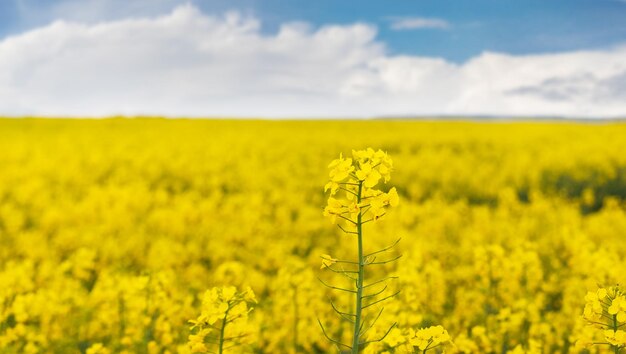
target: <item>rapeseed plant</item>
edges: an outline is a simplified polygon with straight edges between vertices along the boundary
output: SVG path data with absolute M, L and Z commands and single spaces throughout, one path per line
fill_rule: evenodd
M 588 348 L 594 345 L 608 345 L 615 354 L 619 353 L 626 345 L 626 331 L 623 329 L 626 324 L 626 296 L 619 286 L 605 288 L 599 288 L 595 291 L 589 291 L 584 298 L 586 302 L 583 313 L 583 317 L 590 327 L 597 330 L 593 331 L 584 332 L 583 336 L 576 343 L 577 347 L 582 348 Z
M 246 337 L 250 335 L 248 323 L 248 313 L 254 309 L 248 305 L 257 303 L 254 292 L 249 287 L 240 292 L 237 288 L 230 286 L 215 287 L 205 292 L 202 301 L 201 315 L 190 321 L 192 334 L 189 335 L 189 345 L 191 353 L 206 353 L 215 352 L 221 354 L 228 350 L 246 343 Z
M 330 196 L 323 213 L 345 233 L 356 237 L 357 249 L 357 261 L 336 259 L 329 255 L 322 255 L 322 268 L 330 270 L 345 277 L 354 282 L 354 288 L 346 288 L 330 285 L 322 281 L 324 285 L 332 289 L 354 294 L 355 303 L 353 311 L 340 310 L 331 300 L 330 304 L 335 312 L 344 320 L 352 323 L 352 337 L 351 344 L 345 344 L 338 340 L 330 338 L 321 322 L 322 330 L 329 340 L 339 347 L 348 348 L 353 354 L 358 352 L 367 344 L 383 340 L 397 324 L 393 323 L 381 338 L 370 340 L 364 340 L 367 331 L 373 327 L 385 308 L 383 307 L 366 327 L 363 310 L 396 296 L 399 292 L 388 295 L 384 294 L 388 287 L 386 281 L 396 277 L 388 277 L 365 283 L 365 267 L 385 264 L 398 260 L 400 256 L 379 260 L 379 256 L 392 249 L 400 240 L 385 248 L 366 254 L 364 252 L 363 227 L 367 223 L 376 221 L 385 215 L 388 208 L 397 206 L 400 201 L 395 187 L 386 192 L 375 188 L 381 181 L 388 182 L 393 168 L 392 160 L 384 151 L 369 149 L 352 151 L 352 158 L 345 158 L 341 155 L 330 163 L 329 181 L 324 188 L 325 192 L 330 191 Z

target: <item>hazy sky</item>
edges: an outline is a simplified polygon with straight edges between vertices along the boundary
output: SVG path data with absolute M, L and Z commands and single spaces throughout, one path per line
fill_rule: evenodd
M 0 5 L 0 115 L 50 115 L 97 116 L 117 114 L 160 114 L 174 116 L 249 116 L 310 117 L 453 114 L 526 115 L 587 117 L 626 116 L 626 0 L 451 0 L 375 1 L 353 0 L 278 1 L 269 0 L 189 1 L 166 0 L 1 0 Z

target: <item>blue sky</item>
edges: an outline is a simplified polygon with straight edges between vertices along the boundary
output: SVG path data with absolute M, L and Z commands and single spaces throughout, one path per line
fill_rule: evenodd
M 0 115 L 86 116 L 139 115 L 258 117 L 346 117 L 466 115 L 610 118 L 626 116 L 626 0 L 387 0 L 383 1 L 333 0 L 282 1 L 274 0 L 0 0 Z
M 122 1 L 114 5 L 118 8 L 104 7 L 98 15 L 88 11 L 64 13 L 54 9 L 65 3 L 76 3 L 80 1 L 30 0 L 2 0 L 0 4 L 0 37 L 19 33 L 61 18 L 90 22 L 135 16 L 165 14 L 178 4 L 190 2 L 207 13 L 218 13 L 235 9 L 257 16 L 262 22 L 262 30 L 270 33 L 286 22 L 305 21 L 318 26 L 328 23 L 344 24 L 363 22 L 378 26 L 378 39 L 386 44 L 390 53 L 444 57 L 450 61 L 460 62 L 486 51 L 492 51 L 516 54 L 539 53 L 607 47 L 626 41 L 626 1 L 614 0 L 430 0 L 389 0 L 379 1 L 345 0 L 288 1 L 270 0 L 186 1 L 169 1 L 155 0 L 150 4 L 128 1 L 126 6 Z M 395 30 L 391 28 L 393 19 L 412 17 L 445 20 L 450 25 L 445 28 L 426 28 Z M 104 1 L 85 1 L 85 8 L 90 3 L 100 3 Z
M 380 39 L 388 44 L 392 53 L 412 54 L 443 57 L 455 61 L 465 60 L 486 50 L 516 54 L 535 53 L 607 46 L 622 42 L 626 39 L 626 2 L 607 0 L 442 0 L 340 1 L 293 1 L 289 7 L 282 7 L 280 1 L 267 1 L 259 11 L 262 18 L 271 18 L 273 23 L 293 19 L 301 19 L 315 23 L 347 23 L 355 21 L 369 22 L 378 25 Z M 446 29 L 422 29 L 398 31 L 391 29 L 389 19 L 395 17 L 413 17 L 442 19 L 451 25 Z

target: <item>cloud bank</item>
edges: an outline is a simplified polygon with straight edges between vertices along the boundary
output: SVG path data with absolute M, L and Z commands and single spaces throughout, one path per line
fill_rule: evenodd
M 286 23 L 274 34 L 262 34 L 259 19 L 232 12 L 221 16 L 207 16 L 191 5 L 184 5 L 161 17 L 127 19 L 93 24 L 60 21 L 0 41 L 0 115 L 88 116 L 125 115 L 291 117 L 361 117 L 403 115 L 491 115 L 599 117 L 626 116 L 626 46 L 600 50 L 519 56 L 486 52 L 462 64 L 456 64 L 439 58 L 388 55 L 384 44 L 376 40 L 376 28 L 368 24 L 329 25 L 314 29 L 304 23 Z

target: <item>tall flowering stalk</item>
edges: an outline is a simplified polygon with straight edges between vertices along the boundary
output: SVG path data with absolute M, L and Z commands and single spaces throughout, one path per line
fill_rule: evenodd
M 597 340 L 594 331 L 586 332 L 576 343 L 579 348 L 588 348 L 594 345 L 608 345 L 612 350 L 616 354 L 626 347 L 626 331 L 623 330 L 626 323 L 626 294 L 618 287 L 600 288 L 593 292 L 589 291 L 585 297 L 586 304 L 583 313 L 583 317 L 592 328 L 601 330 L 602 338 Z
M 239 291 L 234 287 L 228 286 L 226 287 L 216 287 L 206 291 L 203 297 L 201 314 L 197 319 L 189 321 L 192 325 L 188 345 L 192 353 L 214 353 L 223 354 L 226 350 L 245 343 L 245 339 L 249 335 L 248 314 L 252 309 L 249 305 L 256 302 L 255 293 L 248 287 L 243 291 Z
M 358 353 L 366 344 L 382 340 L 396 324 L 395 323 L 388 329 L 383 337 L 375 340 L 367 341 L 362 340 L 368 330 L 372 328 L 382 313 L 383 307 L 368 325 L 364 327 L 365 321 L 363 310 L 380 303 L 398 294 L 398 292 L 385 296 L 384 294 L 387 289 L 386 281 L 394 277 L 387 277 L 365 284 L 365 267 L 386 264 L 397 260 L 400 256 L 392 257 L 385 260 L 378 260 L 378 256 L 392 249 L 400 240 L 387 247 L 364 255 L 363 228 L 365 224 L 378 220 L 385 215 L 388 208 L 398 206 L 399 199 L 396 189 L 392 188 L 387 192 L 375 188 L 381 181 L 388 182 L 393 168 L 392 160 L 384 151 L 369 148 L 365 150 L 353 151 L 352 158 L 345 158 L 341 155 L 329 164 L 330 180 L 325 187 L 325 192 L 330 192 L 327 205 L 324 210 L 324 214 L 345 233 L 356 237 L 357 249 L 357 261 L 336 259 L 329 255 L 322 255 L 322 267 L 344 276 L 354 282 L 354 288 L 344 288 L 330 285 L 322 280 L 324 285 L 332 289 L 352 293 L 355 299 L 354 311 L 342 311 L 331 301 L 332 308 L 341 318 L 353 324 L 352 339 L 351 344 L 345 344 L 329 337 L 321 323 L 322 330 L 327 338 L 336 345 L 350 349 L 351 353 Z

